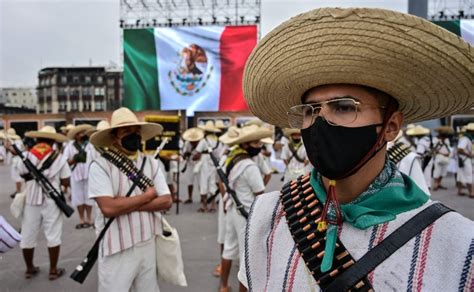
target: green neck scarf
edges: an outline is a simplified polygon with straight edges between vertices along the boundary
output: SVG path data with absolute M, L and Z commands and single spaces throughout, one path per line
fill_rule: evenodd
M 341 204 L 341 211 L 343 215 L 343 220 L 358 229 L 366 229 L 372 226 L 377 225 L 394 220 L 398 214 L 418 208 L 428 201 L 429 196 L 422 191 L 411 178 L 400 172 L 393 163 L 387 160 L 382 171 L 376 178 L 372 184 L 357 198 L 351 202 L 346 204 Z M 327 230 L 327 238 L 324 256 L 320 271 L 325 272 L 331 269 L 335 246 L 337 239 L 337 233 L 338 227 L 330 224 Z M 326 191 L 322 183 L 321 176 L 314 168 L 310 178 L 310 183 L 313 188 L 318 199 L 324 204 L 326 200 Z M 331 208 L 328 213 L 328 216 L 334 216 L 334 210 Z

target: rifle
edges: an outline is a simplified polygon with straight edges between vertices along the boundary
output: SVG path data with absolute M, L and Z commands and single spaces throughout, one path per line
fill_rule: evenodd
M 49 180 L 45 177 L 43 173 L 38 170 L 33 164 L 20 150 L 16 144 L 11 143 L 12 148 L 14 149 L 16 153 L 21 159 L 24 164 L 32 176 L 34 180 L 38 183 L 45 194 L 52 199 L 61 211 L 68 217 L 69 217 L 74 213 L 74 209 L 68 205 L 61 194 L 54 187 Z
M 226 175 L 223 171 L 221 165 L 220 167 L 219 162 L 212 152 L 214 150 L 208 145 L 207 144 L 208 149 L 208 153 L 213 163 L 216 168 L 219 177 L 224 184 L 228 193 L 230 194 L 238 211 L 240 212 L 243 217 L 247 219 L 248 218 L 248 214 L 241 202 L 238 198 L 236 193 L 235 192 L 235 191 L 230 188 L 228 179 Z
M 120 153 L 112 151 L 107 151 L 102 148 L 98 148 L 101 155 L 111 162 L 129 177 L 134 182 L 125 197 L 129 197 L 137 185 L 143 192 L 148 187 L 153 185 L 153 181 L 142 174 L 143 168 L 145 164 L 143 161 L 142 167 L 139 171 L 137 168 L 130 160 Z M 111 217 L 106 223 L 87 255 L 70 276 L 73 280 L 82 284 L 93 267 L 98 257 L 100 244 L 108 229 L 116 217 Z
M 159 158 L 159 155 L 161 151 L 168 142 L 171 139 L 168 137 L 164 137 L 161 142 L 159 146 L 157 148 L 154 155 L 154 158 L 157 159 Z

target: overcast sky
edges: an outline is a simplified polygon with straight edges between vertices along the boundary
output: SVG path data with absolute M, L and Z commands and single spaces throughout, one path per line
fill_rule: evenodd
M 28 0 L 0 0 L 0 87 L 17 86 L 37 86 L 37 74 L 40 68 L 51 66 L 86 66 L 90 64 L 97 65 L 107 65 L 112 62 L 118 64 L 121 50 L 120 43 L 119 12 L 119 0 Z M 262 36 L 281 22 L 298 13 L 322 6 L 358 7 L 380 7 L 407 12 L 407 0 L 321 0 L 262 0 Z

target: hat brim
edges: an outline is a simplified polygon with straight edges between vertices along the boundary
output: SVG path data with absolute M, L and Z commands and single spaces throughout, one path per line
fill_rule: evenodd
M 220 129 L 215 127 L 213 128 L 207 127 L 204 125 L 205 126 L 199 125 L 198 128 L 206 132 L 216 133 L 220 133 L 223 131 Z
M 37 131 L 31 131 L 25 133 L 25 136 L 31 138 L 37 138 L 50 139 L 60 143 L 69 141 L 69 139 L 64 135 L 57 133 L 52 133 Z
M 90 138 L 90 142 L 94 145 L 98 147 L 106 147 L 110 146 L 113 142 L 114 138 L 112 134 L 113 130 L 116 129 L 126 127 L 139 126 L 142 139 L 142 141 L 146 141 L 161 134 L 163 132 L 163 128 L 160 124 L 143 122 L 139 122 L 135 123 L 129 123 L 113 126 L 109 128 L 102 130 L 96 132 L 92 134 Z
M 416 16 L 380 9 L 354 8 L 350 9 L 330 8 L 322 8 L 299 15 L 282 24 L 265 36 L 257 45 L 248 59 L 244 72 L 243 83 L 244 95 L 251 111 L 262 120 L 281 127 L 288 127 L 287 112 L 291 107 L 302 103 L 301 98 L 306 91 L 317 86 L 333 84 L 350 84 L 366 86 L 378 89 L 394 97 L 399 102 L 399 110 L 403 113 L 405 122 L 413 122 L 443 117 L 467 110 L 474 104 L 474 51 L 470 45 L 457 36 L 436 25 Z
M 227 143 L 224 144 L 231 146 L 248 142 L 257 141 L 262 139 L 271 137 L 273 135 L 273 131 L 272 131 L 268 129 L 262 128 L 257 130 L 256 130 L 249 133 L 243 134 L 235 138 L 228 138 Z M 222 140 L 220 141 L 224 143 Z
M 182 136 L 183 140 L 191 142 L 196 142 L 202 140 L 204 137 L 204 133 L 203 131 L 195 132 L 195 136 L 193 138 L 190 133 L 190 132 L 185 131 Z
M 75 127 L 68 131 L 68 132 L 66 136 L 71 140 L 75 138 L 75 136 L 81 132 L 84 132 L 90 130 L 94 128 L 92 125 L 86 124 L 82 124 L 84 125 L 79 125 Z

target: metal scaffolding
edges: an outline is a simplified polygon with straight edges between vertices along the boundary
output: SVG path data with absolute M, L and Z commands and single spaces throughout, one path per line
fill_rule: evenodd
M 256 24 L 260 22 L 261 0 L 155 0 L 121 0 L 121 10 L 120 27 L 128 29 L 135 28 L 160 27 L 165 26 L 182 26 L 205 25 L 235 25 Z
M 467 19 L 474 19 L 474 0 L 429 0 L 428 5 L 428 19 L 437 20 L 444 20 Z

